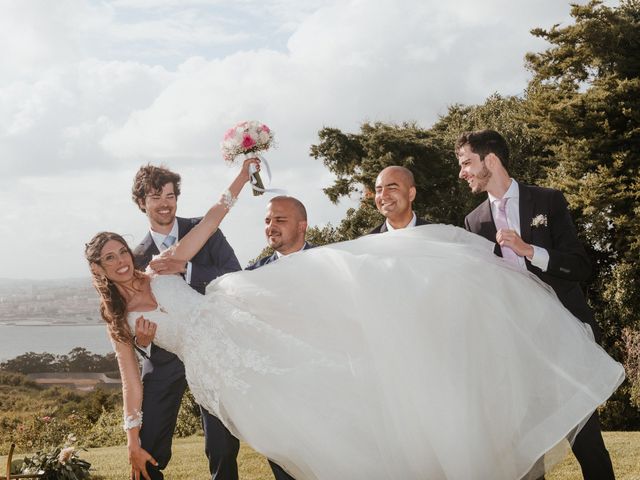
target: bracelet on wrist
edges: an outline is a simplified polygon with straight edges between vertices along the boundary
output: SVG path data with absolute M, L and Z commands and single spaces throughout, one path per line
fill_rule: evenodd
M 127 431 L 134 428 L 142 426 L 142 421 L 143 415 L 142 411 L 136 409 L 133 414 L 124 416 L 123 429 Z
M 237 197 L 234 197 L 228 189 L 223 192 L 221 196 L 220 203 L 224 206 L 229 210 L 234 206 L 237 200 Z

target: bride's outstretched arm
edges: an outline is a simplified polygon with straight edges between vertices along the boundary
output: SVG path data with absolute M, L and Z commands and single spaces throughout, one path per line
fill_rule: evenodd
M 142 413 L 141 408 L 142 404 L 143 390 L 137 359 L 132 345 L 112 340 L 117 359 L 122 382 L 122 388 L 124 419 L 124 427 L 127 435 L 128 453 L 131 466 L 131 478 L 137 480 L 143 478 L 150 480 L 146 467 L 147 462 L 157 465 L 156 460 L 147 452 L 141 448 L 139 434 L 142 423 Z
M 179 241 L 173 253 L 173 257 L 181 260 L 188 261 L 197 253 L 216 230 L 230 209 L 234 201 L 250 178 L 249 167 L 253 164 L 259 170 L 259 160 L 256 158 L 245 160 L 240 171 L 233 182 L 229 186 L 227 191 L 222 194 L 220 199 L 210 208 L 200 222 L 190 230 L 188 234 Z

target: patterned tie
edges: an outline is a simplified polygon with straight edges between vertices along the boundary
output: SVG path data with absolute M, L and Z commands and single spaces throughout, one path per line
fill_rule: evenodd
M 506 205 L 508 200 L 509 199 L 505 197 L 497 201 L 497 211 L 494 220 L 497 230 L 503 229 L 510 229 L 508 224 L 506 210 Z M 518 255 L 509 247 L 505 246 L 501 246 L 502 256 L 507 260 L 519 266 Z
M 161 245 L 163 251 L 169 248 L 175 243 L 176 239 L 176 237 L 172 235 L 167 235 Z

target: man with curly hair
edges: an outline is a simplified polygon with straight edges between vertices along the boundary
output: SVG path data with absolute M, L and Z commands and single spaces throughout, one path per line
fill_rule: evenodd
M 172 440 L 181 401 L 187 385 L 184 366 L 178 357 L 153 344 L 154 328 L 147 320 L 136 322 L 135 342 L 137 349 L 143 357 L 143 409 L 145 421 L 140 432 L 141 445 L 159 464 L 147 463 L 147 470 L 152 480 L 164 479 L 162 471 L 170 461 Z M 145 269 L 153 256 L 170 247 L 200 222 L 200 218 L 184 218 L 176 216 L 177 202 L 180 192 L 180 176 L 166 168 L 148 164 L 140 168 L 135 176 L 132 192 L 132 200 L 148 218 L 149 232 L 134 251 L 137 269 Z M 241 269 L 234 252 L 219 228 L 190 262 L 175 261 L 166 273 L 181 273 L 188 284 L 202 295 L 210 281 L 223 274 Z M 238 480 L 237 459 L 239 442 L 218 419 L 201 407 L 202 423 L 205 435 L 205 451 L 209 461 L 209 467 L 213 480 Z

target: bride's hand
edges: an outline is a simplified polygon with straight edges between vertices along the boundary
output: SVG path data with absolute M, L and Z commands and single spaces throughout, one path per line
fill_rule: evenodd
M 133 445 L 129 445 L 128 449 L 129 459 L 131 466 L 131 480 L 139 480 L 143 478 L 146 480 L 151 480 L 146 467 L 147 461 L 156 467 L 158 465 L 157 461 L 145 450 L 139 446 Z
M 245 160 L 243 163 L 240 174 L 243 178 L 245 182 L 248 182 L 252 173 L 260 172 L 260 159 L 256 157 L 252 157 Z M 251 168 L 252 164 L 254 167 L 254 169 Z
M 157 324 L 151 321 L 144 318 L 144 316 L 140 316 L 136 319 L 135 328 L 135 341 L 136 345 L 145 349 L 154 341 Z
M 187 272 L 187 261 L 179 259 L 174 256 L 175 247 L 172 247 L 164 251 L 159 255 L 153 257 L 149 264 L 149 266 L 154 273 L 163 275 L 170 274 L 182 274 Z

